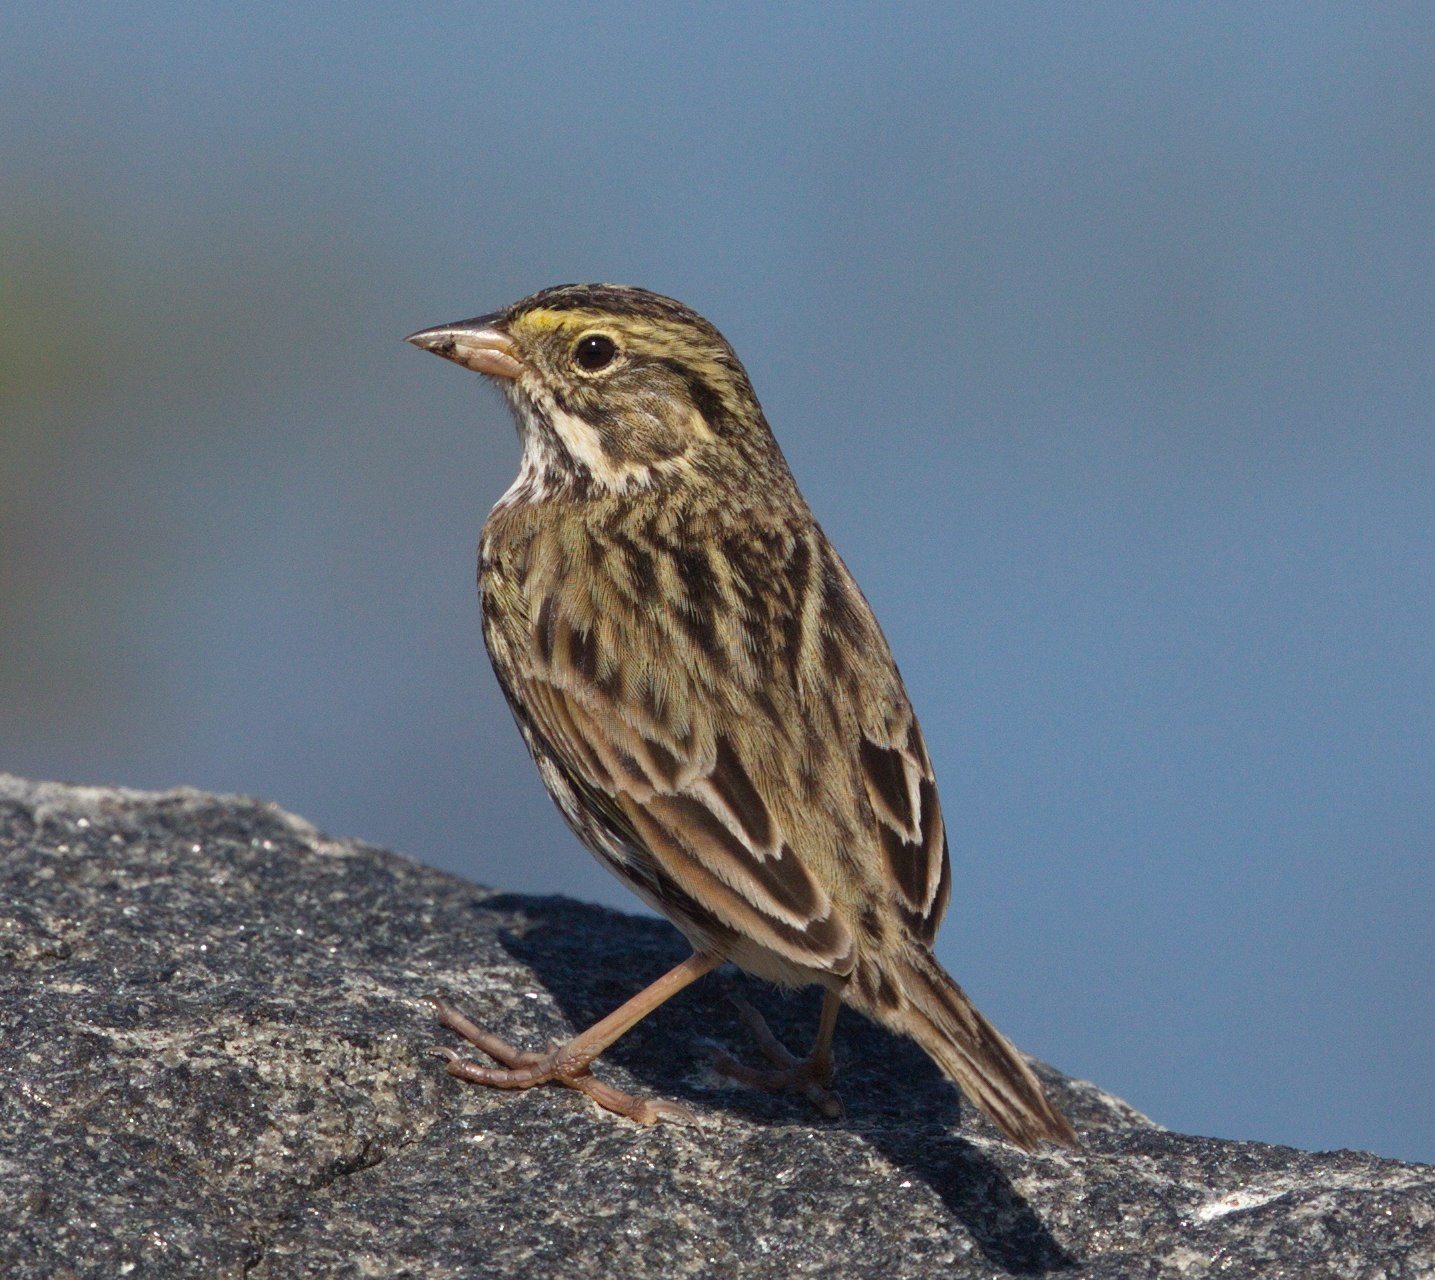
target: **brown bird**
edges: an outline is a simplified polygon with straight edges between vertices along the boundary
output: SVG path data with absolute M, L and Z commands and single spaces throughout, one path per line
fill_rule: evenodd
M 493 1068 L 444 1050 L 455 1077 L 511 1089 L 557 1080 L 642 1123 L 690 1115 L 679 1105 L 634 1097 L 598 1080 L 589 1069 L 599 1054 L 660 1003 L 726 960 L 783 986 L 818 984 L 826 991 L 815 1049 L 798 1061 L 751 1015 L 775 1069 L 758 1073 L 723 1058 L 728 1073 L 768 1088 L 796 1088 L 833 1113 L 831 1040 L 842 1001 L 915 1040 L 1012 1142 L 1030 1151 L 1043 1139 L 1074 1146 L 1077 1137 L 1018 1052 L 976 1009 L 931 953 L 951 887 L 946 841 L 931 762 L 901 678 L 869 604 L 802 499 L 736 353 L 711 324 L 681 303 L 638 288 L 602 284 L 555 286 L 487 315 L 414 333 L 408 341 L 489 377 L 505 392 L 524 446 L 519 476 L 493 509 L 481 536 L 479 577 L 484 633 L 493 666 L 543 780 L 567 822 L 596 857 L 687 936 L 694 955 L 591 1028 L 545 1054 L 520 1052 L 441 1003 L 440 1019 L 501 1065 Z

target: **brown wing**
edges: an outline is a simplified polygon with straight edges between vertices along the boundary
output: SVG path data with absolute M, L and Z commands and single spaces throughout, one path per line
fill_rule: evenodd
M 801 969 L 846 974 L 855 960 L 851 935 L 827 893 L 797 855 L 743 758 L 740 742 L 703 713 L 674 717 L 653 682 L 665 684 L 667 703 L 678 699 L 672 654 L 642 654 L 639 626 L 622 630 L 630 645 L 620 653 L 608 619 L 578 618 L 569 594 L 554 590 L 528 609 L 525 636 L 491 621 L 487 629 L 491 653 L 520 725 L 560 807 L 581 837 L 655 904 L 741 960 L 752 944 Z M 633 696 L 634 671 L 647 674 L 647 697 Z M 492 585 L 485 592 L 486 616 L 503 611 L 492 607 Z M 522 645 L 525 661 L 513 661 L 515 645 Z
M 944 832 L 929 760 L 897 670 L 868 605 L 818 527 L 806 520 L 738 540 L 719 531 L 667 544 L 650 529 L 606 528 L 599 546 L 591 523 L 570 540 L 528 537 L 507 566 L 490 554 L 484 587 L 485 627 L 493 662 L 553 795 L 580 836 L 653 903 L 681 922 L 706 924 L 735 959 L 742 939 L 803 968 L 845 975 L 855 962 L 852 928 L 901 929 L 929 943 L 946 904 L 948 880 Z
M 881 744 L 864 734 L 859 744 L 859 756 L 865 789 L 876 823 L 878 841 L 896 901 L 914 935 L 930 947 L 943 917 L 950 891 L 950 870 L 945 832 L 931 766 L 917 722 L 910 714 L 908 733 L 900 746 L 889 740 Z
M 845 692 L 853 723 L 844 727 L 843 741 L 855 739 L 857 769 L 869 811 L 863 815 L 875 842 L 886 876 L 877 875 L 912 934 L 930 947 L 943 917 L 950 893 L 950 869 L 944 825 L 933 770 L 921 731 L 885 640 L 871 610 L 845 565 L 824 539 L 823 614 L 828 635 L 823 661 L 834 684 Z

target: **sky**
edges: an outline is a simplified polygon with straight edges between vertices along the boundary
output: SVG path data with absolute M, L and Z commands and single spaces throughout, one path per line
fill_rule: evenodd
M 499 398 L 476 378 L 403 345 L 402 336 L 570 280 L 618 280 L 676 295 L 715 321 L 742 356 L 799 483 L 882 619 L 926 732 L 950 826 L 956 889 L 938 955 L 1016 1043 L 1179 1130 L 1434 1161 L 1435 635 L 1435 10 L 1421 5 L 496 5 L 185 6 L 154 3 L 11 6 L 0 28 L 0 768 L 37 778 L 246 792 L 488 885 L 637 907 L 562 827 L 528 761 L 483 656 L 473 582 L 477 529 L 517 467 L 518 443 Z

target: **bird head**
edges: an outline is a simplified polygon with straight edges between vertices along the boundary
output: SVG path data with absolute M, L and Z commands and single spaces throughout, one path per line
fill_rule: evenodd
M 524 465 L 542 479 L 541 492 L 578 490 L 601 495 L 700 483 L 705 477 L 791 480 L 743 367 L 730 345 L 708 321 L 679 302 L 633 286 L 557 285 L 493 313 L 416 332 L 407 341 L 487 376 L 500 386 L 512 406 L 525 450 Z

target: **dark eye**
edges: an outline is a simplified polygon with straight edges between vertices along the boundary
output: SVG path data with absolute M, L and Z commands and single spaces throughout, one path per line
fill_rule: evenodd
M 618 349 L 616 343 L 605 334 L 598 333 L 587 335 L 579 339 L 575 348 L 574 357 L 578 365 L 583 369 L 591 372 L 599 370 L 610 364 L 617 354 Z

